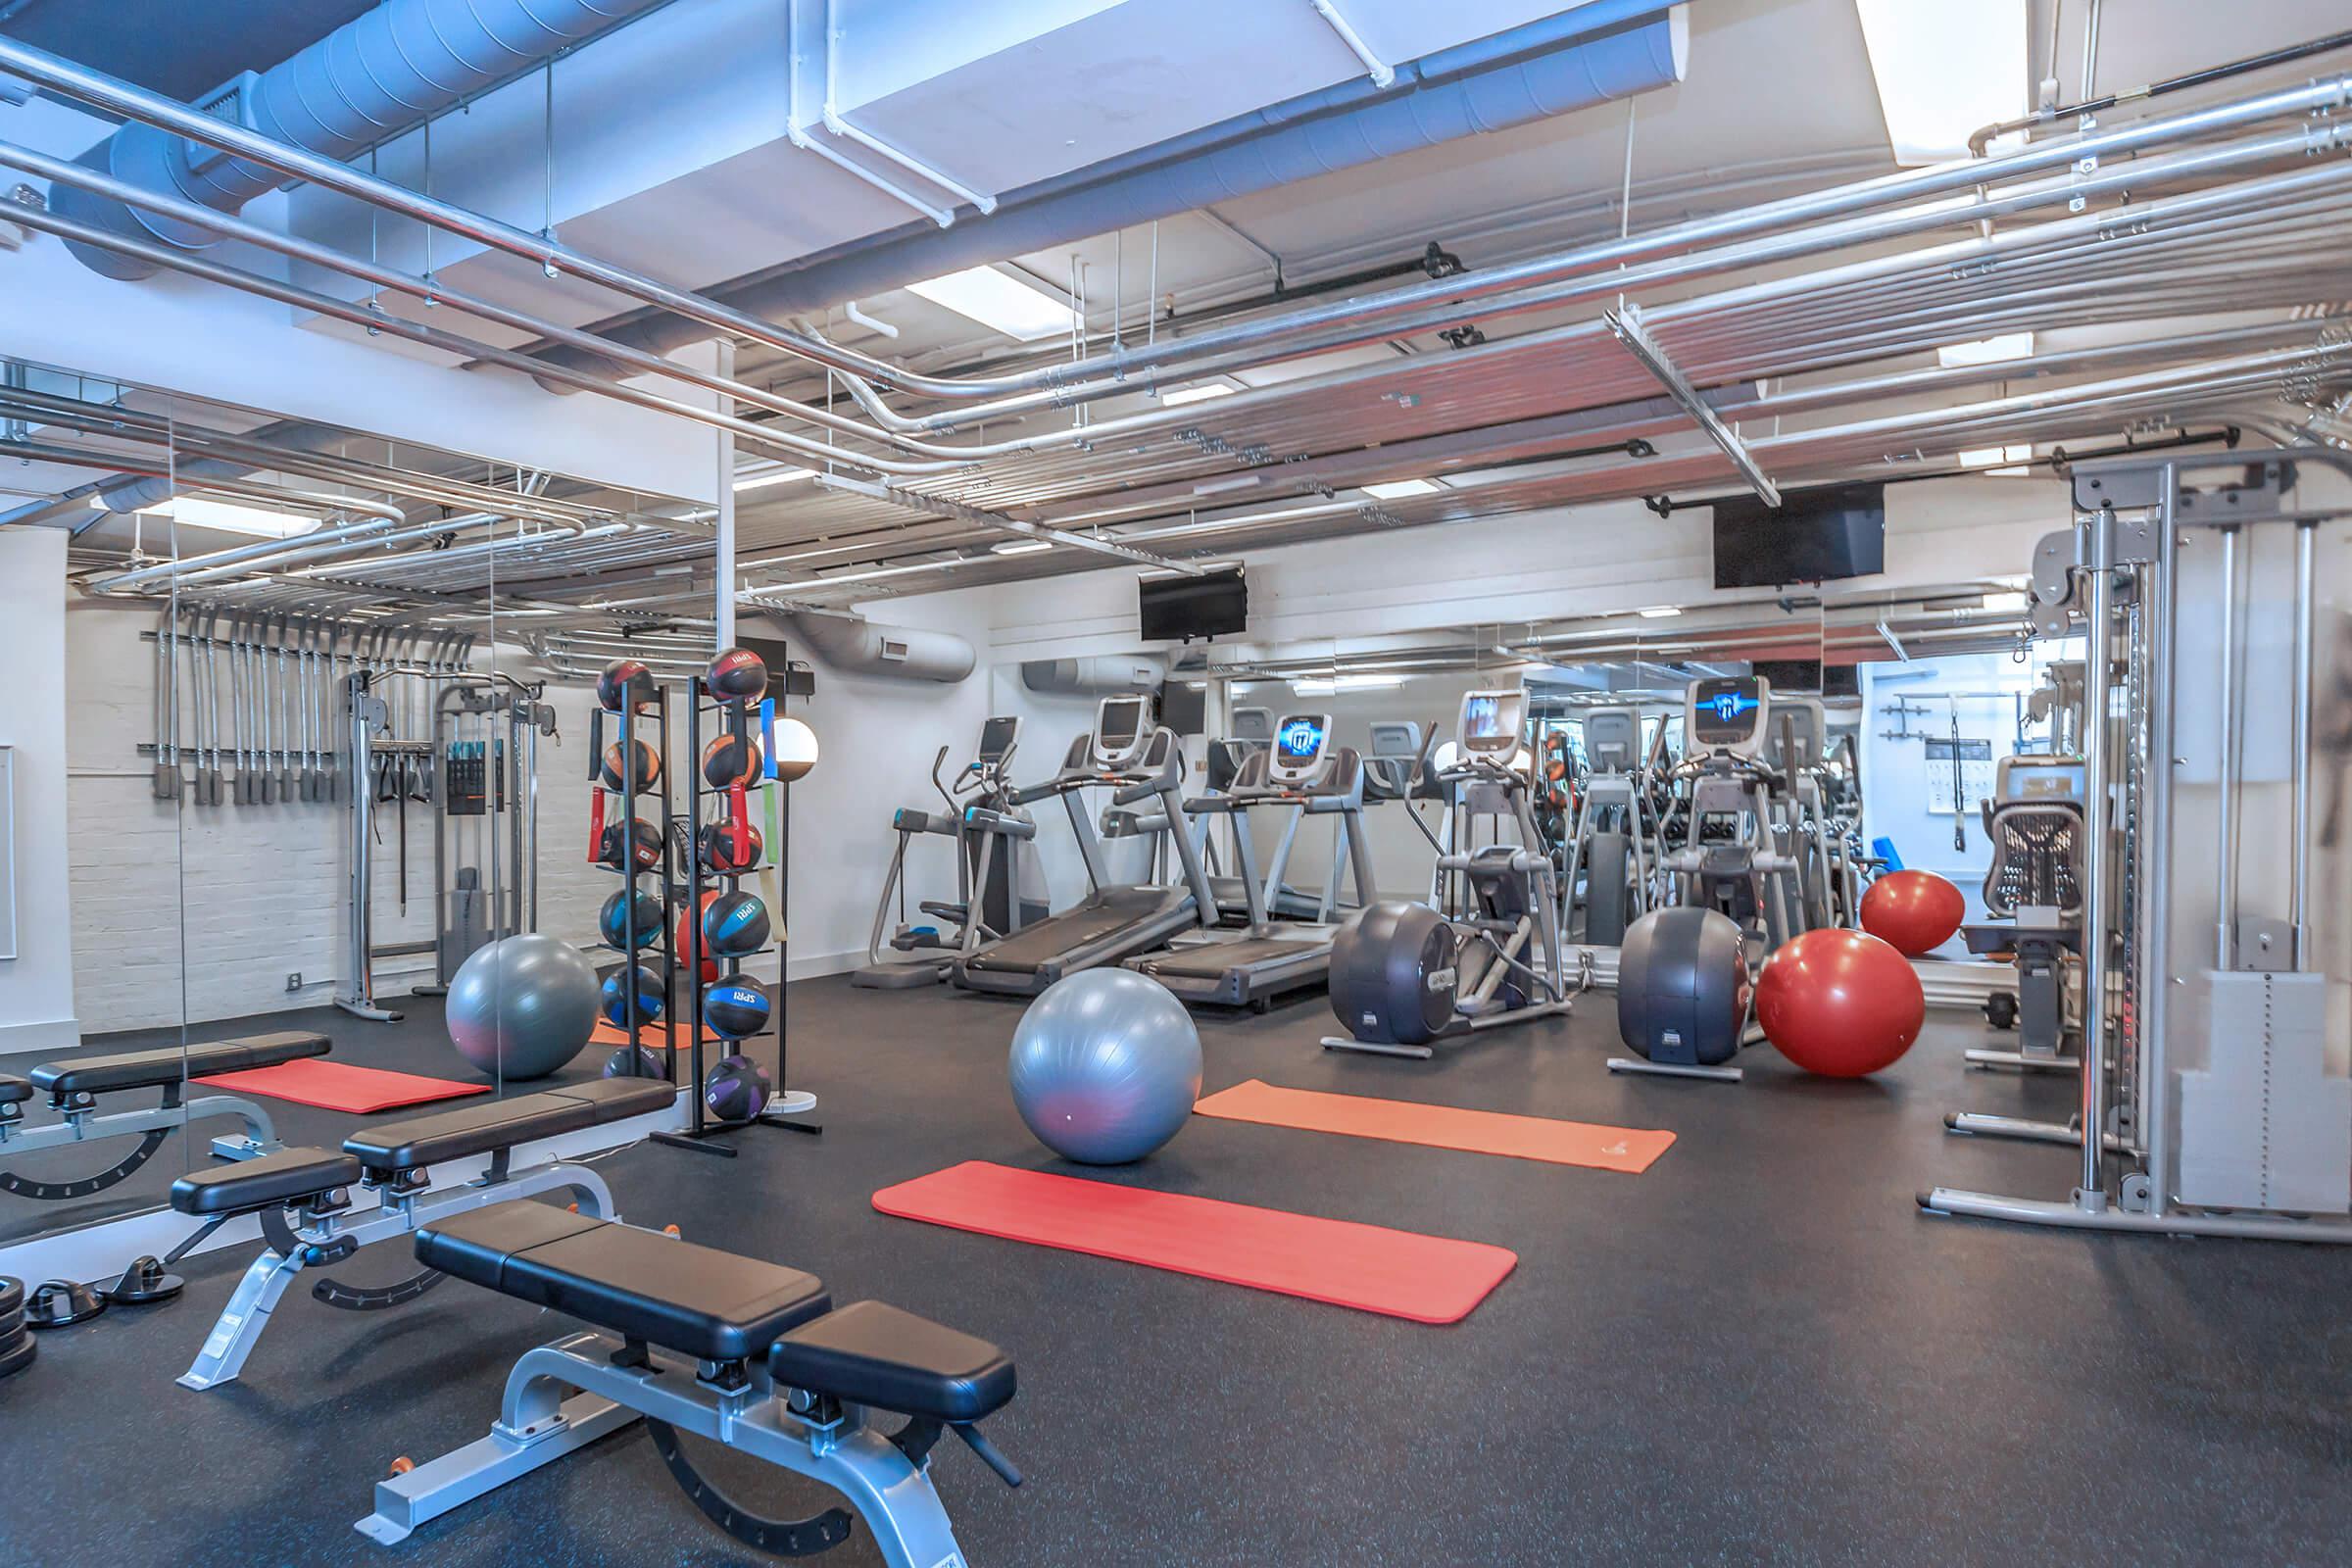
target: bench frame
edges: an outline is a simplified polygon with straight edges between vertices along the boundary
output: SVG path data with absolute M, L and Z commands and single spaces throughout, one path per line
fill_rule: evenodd
M 513 1171 L 511 1148 L 493 1151 L 488 1171 L 457 1188 L 430 1188 L 429 1172 L 368 1173 L 361 1185 L 379 1195 L 377 1207 L 354 1211 L 343 1188 L 329 1189 L 258 1212 L 267 1247 L 245 1272 L 190 1368 L 174 1381 L 200 1392 L 235 1380 L 288 1287 L 305 1268 L 339 1263 L 367 1246 L 410 1235 L 433 1222 L 496 1203 L 568 1189 L 581 1212 L 602 1219 L 619 1218 L 604 1178 L 585 1165 L 558 1159 Z M 446 1277 L 431 1269 L 391 1286 L 358 1289 L 320 1279 L 312 1295 L 330 1305 L 355 1310 L 380 1309 L 406 1303 Z
M 84 1198 L 112 1187 L 133 1174 L 153 1157 L 171 1132 L 204 1119 L 234 1117 L 244 1123 L 243 1135 L 214 1138 L 211 1154 L 224 1160 L 245 1160 L 277 1152 L 279 1146 L 270 1115 L 255 1102 L 235 1095 L 204 1095 L 183 1101 L 184 1082 L 164 1084 L 162 1104 L 134 1110 L 100 1111 L 96 1092 L 51 1092 L 46 1101 L 64 1119 L 27 1127 L 22 1120 L 23 1103 L 0 1104 L 0 1154 L 12 1151 L 29 1152 L 134 1136 L 141 1142 L 113 1166 L 94 1175 L 67 1182 L 46 1182 L 0 1170 L 0 1192 L 34 1200 L 57 1200 Z M 136 1093 L 128 1088 L 106 1093 Z
M 706 1515 L 740 1542 L 786 1555 L 808 1555 L 847 1540 L 849 1519 L 841 1508 L 800 1521 L 765 1520 L 726 1498 L 700 1476 L 676 1442 L 677 1431 L 692 1433 L 820 1482 L 842 1495 L 866 1524 L 890 1568 L 965 1568 L 948 1514 L 930 1480 L 926 1452 L 939 1424 L 914 1421 L 897 1435 L 881 1432 L 865 1408 L 774 1385 L 762 1359 L 700 1365 L 605 1332 L 586 1332 L 527 1351 L 509 1374 L 500 1417 L 486 1436 L 375 1486 L 375 1511 L 354 1527 L 382 1545 L 400 1543 L 419 1526 L 642 1418 L 672 1474 Z

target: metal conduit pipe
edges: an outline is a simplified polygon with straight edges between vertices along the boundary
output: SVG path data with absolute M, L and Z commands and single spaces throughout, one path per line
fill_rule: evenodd
M 2083 156 L 2101 159 L 2352 102 L 2352 75 L 2100 132 L 2035 144 L 1994 157 L 1906 172 L 1502 268 L 1222 329 L 1154 349 L 1127 350 L 1009 376 L 951 380 L 910 374 L 814 336 L 782 327 L 548 240 L 219 121 L 131 84 L 18 42 L 0 37 L 0 68 L 111 112 L 166 128 L 277 172 L 338 190 L 699 320 L 879 385 L 946 398 L 982 399 L 1099 378 L 1120 379 L 1207 351 L 1247 347 L 1257 351 L 1343 321 L 1395 319 L 1436 303 L 1451 310 L 1471 300 L 1736 237 L 1951 192 L 2065 166 Z M 1984 216 L 1969 206 L 1954 218 Z
M 586 390 L 648 409 L 730 431 L 740 438 L 797 458 L 890 474 L 939 473 L 958 466 L 946 462 L 903 463 L 809 441 L 761 424 L 575 371 L 551 367 L 478 341 L 342 301 L 291 283 L 284 283 L 153 244 L 106 232 L 27 206 L 12 212 L 11 221 L 59 237 L 121 252 L 155 265 L 375 330 L 463 358 L 480 360 L 531 374 L 564 376 Z
M 275 541 L 279 548 L 269 556 L 242 563 L 220 560 L 220 553 L 187 562 L 166 575 L 169 582 L 178 590 L 259 570 L 280 573 L 293 566 L 338 555 L 429 538 L 445 537 L 469 526 L 478 526 L 483 519 L 470 521 L 444 519 L 371 535 L 329 539 L 308 534 L 294 541 Z
M 353 157 L 581 40 L 650 8 L 660 0 L 388 0 L 259 75 L 244 74 L 206 106 L 245 117 L 257 133 L 338 162 Z M 138 186 L 173 193 L 216 212 L 232 213 L 281 181 L 270 168 L 216 154 L 136 119 L 83 156 L 82 163 Z M 218 233 L 190 221 L 135 214 L 119 200 L 69 190 L 56 205 L 65 216 L 90 226 L 192 249 L 217 243 Z M 90 269 L 124 280 L 150 276 L 156 269 L 117 250 L 74 242 L 69 248 Z
M 116 595 L 131 592 L 149 583 L 177 578 L 183 570 L 204 567 L 219 567 L 236 570 L 255 569 L 251 563 L 264 563 L 286 552 L 287 541 L 270 540 L 196 557 L 184 562 L 169 562 L 94 579 L 86 585 L 94 593 Z M 307 542 L 317 543 L 360 539 L 371 543 L 382 537 L 391 520 L 373 517 L 305 536 Z

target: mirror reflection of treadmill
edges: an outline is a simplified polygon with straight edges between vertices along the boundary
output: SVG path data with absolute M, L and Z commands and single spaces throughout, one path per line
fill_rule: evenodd
M 1032 997 L 1068 974 L 1119 960 L 1161 944 L 1190 925 L 1203 924 L 1202 906 L 1214 902 L 1181 808 L 1186 765 L 1176 734 L 1152 723 L 1149 698 L 1118 694 L 1101 699 L 1094 727 L 1072 751 L 1073 760 L 1041 790 L 1060 797 L 1092 878 L 1102 859 L 1087 794 L 1091 788 L 1148 786 L 1150 799 L 1131 803 L 1141 813 L 1161 815 L 1162 825 L 1152 830 L 1169 833 L 1183 875 L 1173 884 L 1099 882 L 1076 904 L 956 959 L 950 976 L 959 988 Z
M 1374 897 L 1369 852 L 1361 827 L 1365 775 L 1358 753 L 1333 745 L 1331 714 L 1285 714 L 1273 728 L 1261 786 L 1235 793 L 1232 811 L 1237 853 L 1253 840 L 1246 816 L 1254 808 L 1286 810 L 1283 836 L 1261 880 L 1254 877 L 1254 854 L 1242 856 L 1243 875 L 1230 880 L 1248 925 L 1183 933 L 1165 951 L 1129 958 L 1125 966 L 1153 978 L 1187 1003 L 1264 1008 L 1283 994 L 1321 985 L 1329 973 L 1332 940 L 1354 911 L 1335 902 L 1341 864 L 1349 869 L 1359 901 Z M 1281 881 L 1298 834 L 1310 816 L 1337 817 L 1334 872 L 1323 897 L 1306 898 Z M 1285 894 L 1304 905 L 1305 916 L 1288 918 Z M 1260 889 L 1259 906 L 1250 910 L 1249 888 Z

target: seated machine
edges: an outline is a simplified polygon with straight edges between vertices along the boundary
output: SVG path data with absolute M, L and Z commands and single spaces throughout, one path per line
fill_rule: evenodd
M 558 1160 L 515 1166 L 514 1150 L 528 1143 L 665 1109 L 676 1093 L 666 1082 L 618 1077 L 366 1127 L 345 1140 L 341 1151 L 298 1147 L 228 1168 L 188 1173 L 173 1184 L 172 1207 L 204 1223 L 172 1255 L 174 1259 L 233 1217 L 257 1215 L 268 1247 L 250 1265 L 189 1370 L 176 1380 L 190 1389 L 207 1390 L 236 1378 L 287 1288 L 303 1270 L 341 1263 L 363 1248 L 508 1200 L 566 1192 L 583 1214 L 612 1216 L 612 1195 L 600 1175 L 583 1164 Z M 325 1278 L 313 1286 L 313 1298 L 348 1311 L 379 1310 L 407 1303 L 441 1281 L 431 1269 L 390 1286 L 356 1289 Z M 492 1156 L 482 1177 L 453 1188 L 435 1188 L 429 1166 L 480 1154 Z M 350 1190 L 357 1185 L 377 1195 L 375 1207 L 355 1210 Z
M 148 1162 L 172 1131 L 201 1120 L 234 1116 L 244 1124 L 243 1136 L 215 1138 L 210 1152 L 220 1158 L 249 1162 L 279 1148 L 272 1122 L 267 1110 L 243 1097 L 212 1094 L 185 1098 L 190 1081 L 205 1076 L 260 1068 L 328 1054 L 327 1036 L 305 1032 L 286 1032 L 249 1038 L 74 1057 L 31 1067 L 28 1079 L 0 1073 L 0 1155 L 91 1144 L 130 1137 L 139 1141 L 112 1166 L 92 1176 L 50 1182 L 0 1169 L 0 1192 L 44 1201 L 82 1199 L 117 1185 Z M 138 1109 L 101 1110 L 99 1096 L 160 1088 L 161 1103 Z M 46 1094 L 60 1120 L 27 1127 L 23 1110 L 37 1091 Z
M 2012 756 L 1997 765 L 1995 797 L 1981 804 L 1992 857 L 1982 890 L 1984 906 L 1992 918 L 1963 926 L 1971 953 L 2011 957 L 2018 973 L 2014 1019 L 2020 1037 L 2017 1051 L 1971 1049 L 1965 1058 L 1974 1066 L 2072 1072 L 2081 1068 L 2081 1030 L 2077 1008 L 2070 1004 L 2073 971 L 2083 947 L 2082 839 L 2086 830 L 2083 762 L 2075 757 Z M 1945 1118 L 1952 1131 L 2079 1144 L 2080 1129 L 1976 1113 L 1959 1113 Z
M 515 1200 L 454 1216 L 416 1234 L 416 1256 L 424 1266 L 595 1326 L 525 1353 L 510 1373 L 500 1417 L 485 1437 L 376 1485 L 375 1511 L 355 1527 L 374 1542 L 396 1544 L 420 1525 L 642 1418 L 664 1465 L 706 1517 L 734 1540 L 760 1551 L 797 1556 L 818 1553 L 849 1539 L 852 1511 L 863 1518 L 890 1568 L 957 1568 L 965 1561 L 931 1478 L 928 1453 L 944 1431 L 953 1431 L 1010 1486 L 1022 1478 L 976 1427 L 1015 1395 L 1014 1363 L 994 1346 L 875 1300 L 834 1309 L 822 1282 L 808 1274 L 540 1203 Z M 809 1477 L 833 1489 L 850 1504 L 798 1520 L 769 1519 L 736 1502 L 701 1473 L 678 1441 L 681 1431 Z M 873 1423 L 878 1412 L 906 1418 L 894 1432 Z

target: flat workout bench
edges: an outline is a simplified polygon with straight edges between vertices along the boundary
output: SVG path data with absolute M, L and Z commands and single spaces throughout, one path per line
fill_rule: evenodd
M 875 1300 L 832 1310 L 822 1282 L 804 1272 L 532 1202 L 503 1202 L 419 1232 L 415 1243 L 418 1261 L 456 1277 L 583 1320 L 600 1328 L 526 1352 L 509 1375 L 501 1417 L 486 1437 L 376 1486 L 376 1511 L 355 1528 L 386 1545 L 404 1540 L 419 1525 L 642 1418 L 672 1476 L 707 1517 L 735 1540 L 763 1551 L 795 1556 L 818 1553 L 849 1539 L 852 1509 L 864 1519 L 890 1568 L 962 1568 L 963 1560 L 926 1460 L 943 1430 L 954 1430 L 1010 1486 L 1021 1479 L 974 1425 L 1014 1396 L 1015 1367 L 997 1347 Z M 710 1485 L 678 1445 L 679 1428 L 828 1484 L 850 1503 L 803 1520 L 773 1520 L 749 1511 Z M 868 1423 L 872 1410 L 908 1417 L 888 1435 Z
M 513 1151 L 523 1144 L 660 1111 L 671 1105 L 676 1092 L 665 1082 L 615 1078 L 367 1127 L 347 1138 L 340 1150 L 294 1148 L 232 1167 L 189 1173 L 175 1182 L 170 1195 L 173 1208 L 205 1223 L 172 1256 L 176 1257 L 232 1217 L 257 1215 L 268 1247 L 250 1266 L 180 1385 L 202 1391 L 235 1379 L 292 1279 L 306 1268 L 340 1263 L 368 1245 L 509 1200 L 565 1191 L 588 1216 L 612 1216 L 612 1198 L 601 1177 L 583 1165 L 556 1159 L 514 1168 Z M 314 1284 L 313 1298 L 345 1310 L 379 1310 L 406 1303 L 439 1283 L 443 1274 L 430 1268 L 390 1286 L 355 1288 L 327 1278 Z M 430 1165 L 487 1153 L 491 1167 L 477 1179 L 447 1190 L 432 1187 Z M 354 1212 L 349 1189 L 358 1184 L 377 1194 L 376 1207 Z
M 241 1096 L 204 1095 L 182 1101 L 190 1080 L 327 1054 L 331 1045 L 327 1036 L 307 1032 L 281 1033 L 193 1045 L 78 1056 L 33 1066 L 27 1079 L 0 1074 L 0 1150 L 36 1151 L 131 1136 L 140 1140 L 118 1163 L 91 1177 L 54 1183 L 0 1170 L 0 1192 L 37 1200 L 54 1200 L 87 1197 L 122 1182 L 149 1161 L 172 1131 L 201 1119 L 235 1116 L 245 1124 L 244 1136 L 216 1138 L 210 1148 L 216 1157 L 243 1162 L 278 1148 L 272 1121 L 266 1109 Z M 98 1096 L 140 1089 L 161 1089 L 161 1104 L 140 1109 L 100 1112 Z M 22 1109 L 36 1091 L 45 1093 L 60 1121 L 26 1128 Z

